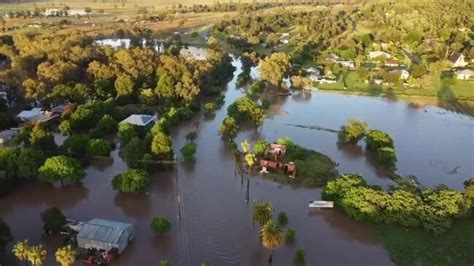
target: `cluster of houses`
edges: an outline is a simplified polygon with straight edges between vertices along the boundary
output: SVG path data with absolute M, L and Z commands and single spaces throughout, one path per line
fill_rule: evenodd
M 264 157 L 260 160 L 259 164 L 261 169 L 260 172 L 262 174 L 269 173 L 269 170 L 276 171 L 281 170 L 292 179 L 296 177 L 296 166 L 294 162 L 290 162 L 286 163 L 282 161 L 287 152 L 287 148 L 285 145 L 277 144 L 269 144 L 268 148 L 266 149 Z
M 392 57 L 392 54 L 382 50 L 378 50 L 376 51 L 370 51 L 367 55 L 368 60 L 365 64 L 373 65 L 372 69 L 385 68 L 389 73 L 398 74 L 400 78 L 403 82 L 407 82 L 410 77 L 410 72 L 406 65 Z M 450 73 L 452 72 L 454 78 L 461 80 L 470 80 L 474 79 L 474 71 L 467 67 L 469 63 L 465 61 L 465 58 L 463 54 L 454 52 L 448 59 L 451 65 Z M 323 84 L 326 83 L 333 83 L 337 82 L 334 76 L 330 74 L 322 76 L 320 69 L 313 67 L 305 69 L 311 81 Z M 355 62 L 352 60 L 345 60 L 339 57 L 337 54 L 332 53 L 325 56 L 325 60 L 330 63 L 337 64 L 350 70 L 355 70 Z M 373 76 L 370 81 L 366 81 L 378 85 L 386 84 L 384 78 L 379 76 Z M 372 63 L 374 62 L 380 62 L 378 63 Z

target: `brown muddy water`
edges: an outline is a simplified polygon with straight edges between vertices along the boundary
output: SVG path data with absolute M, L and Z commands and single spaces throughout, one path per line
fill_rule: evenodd
M 51 205 L 61 208 L 67 217 L 78 220 L 101 218 L 134 223 L 136 231 L 136 238 L 114 265 L 158 265 L 159 261 L 166 259 L 173 265 L 198 265 L 205 260 L 214 265 L 265 265 L 269 254 L 259 243 L 257 227 L 251 224 L 251 203 L 256 200 L 265 200 L 273 203 L 276 214 L 281 211 L 287 212 L 289 219 L 288 227 L 296 229 L 295 244 L 285 245 L 274 253 L 273 265 L 293 265 L 293 255 L 298 248 L 305 248 L 307 265 L 393 265 L 388 254 L 378 241 L 370 226 L 353 220 L 337 209 L 309 212 L 307 207 L 308 201 L 320 199 L 320 189 L 291 188 L 256 176 L 248 180 L 235 174 L 235 167 L 232 155 L 218 135 L 217 128 L 226 115 L 226 107 L 244 92 L 235 88 L 235 79 L 242 69 L 239 60 L 235 58 L 236 74 L 226 87 L 226 104 L 211 117 L 200 114 L 190 121 L 176 128 L 173 133 L 175 152 L 186 142 L 184 136 L 194 129 L 195 122 L 199 121 L 196 161 L 195 166 L 187 166 L 180 162 L 175 170 L 155 173 L 147 195 L 125 196 L 112 191 L 111 180 L 113 176 L 125 170 L 126 166 L 114 150 L 111 160 L 93 162 L 88 168 L 83 186 L 62 188 L 35 184 L 23 186 L 11 194 L 0 199 L 0 215 L 10 226 L 16 241 L 26 239 L 35 244 L 41 242 L 41 228 L 40 213 Z M 315 93 L 273 99 L 278 115 L 271 114 L 260 130 L 251 129 L 241 132 L 237 139 L 238 143 L 245 138 L 255 141 L 260 138 L 271 140 L 287 136 L 302 146 L 320 151 L 339 163 L 338 170 L 342 172 L 361 172 L 369 183 L 385 186 L 392 183 L 364 152 L 363 146 L 350 148 L 337 145 L 337 136 L 334 132 L 292 126 L 303 125 L 336 130 L 349 118 L 359 118 L 367 121 L 370 127 L 384 130 L 393 136 L 399 160 L 397 172 L 402 175 L 416 175 L 423 185 L 432 186 L 442 183 L 457 189 L 462 189 L 462 181 L 473 175 L 474 127 L 473 118 L 448 112 L 438 108 L 412 109 L 405 103 L 373 98 L 322 93 Z M 172 231 L 164 237 L 155 236 L 149 228 L 149 220 L 155 216 L 164 216 L 172 221 Z M 55 265 L 53 253 L 60 243 L 59 239 L 47 239 L 43 243 L 49 250 L 47 265 Z M 17 265 L 16 261 L 10 257 L 1 265 Z M 180 210 L 182 220 L 178 221 L 178 195 L 181 199 Z M 248 181 L 250 203 L 245 201 Z

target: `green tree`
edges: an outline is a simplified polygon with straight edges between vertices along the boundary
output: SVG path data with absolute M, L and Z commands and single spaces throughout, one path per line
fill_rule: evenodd
M 157 233 L 162 234 L 168 232 L 171 228 L 171 224 L 167 219 L 160 217 L 155 217 L 151 220 L 151 224 L 150 225 L 152 230 Z
M 10 228 L 6 222 L 2 219 L 0 217 L 0 254 L 4 252 L 7 245 L 13 239 Z
M 48 158 L 45 162 L 39 169 L 39 176 L 41 180 L 46 182 L 53 183 L 60 181 L 62 185 L 64 180 L 70 181 L 74 183 L 80 183 L 85 176 L 85 173 L 77 160 L 61 155 Z
M 250 144 L 246 138 L 241 144 L 241 147 L 244 154 L 246 154 L 250 152 L 250 148 L 251 148 Z
M 49 132 L 43 123 L 37 123 L 32 129 L 29 140 L 32 146 L 38 149 L 47 150 L 52 151 L 56 149 L 56 144 L 55 144 L 53 135 Z
M 43 230 L 45 233 L 52 234 L 56 234 L 60 232 L 64 225 L 66 225 L 66 218 L 63 214 L 59 209 L 55 207 L 51 207 L 41 213 L 41 218 L 43 222 Z
M 276 87 L 280 87 L 283 77 L 286 75 L 290 68 L 290 64 L 288 56 L 284 53 L 280 52 L 281 53 L 274 53 L 264 59 L 261 63 L 259 68 L 260 72 L 260 78 L 268 82 L 272 85 Z
M 110 144 L 106 141 L 102 139 L 90 139 L 87 145 L 87 151 L 89 155 L 100 156 L 110 156 L 111 148 Z
M 125 172 L 115 176 L 112 181 L 112 185 L 114 189 L 120 192 L 125 193 L 141 193 L 145 191 L 147 187 L 149 182 L 149 178 L 148 173 L 142 170 L 130 169 Z
M 43 245 L 39 245 L 37 246 L 31 246 L 29 250 L 28 251 L 28 260 L 32 265 L 33 266 L 41 266 L 43 265 L 46 258 L 46 250 L 41 246 Z
M 129 167 L 134 168 L 139 168 L 140 164 L 139 162 L 142 160 L 147 150 L 146 146 L 144 141 L 137 137 L 134 137 L 121 151 L 121 153 L 124 159 L 127 163 Z
M 134 125 L 132 125 L 128 123 L 121 123 L 119 124 L 118 133 L 121 145 L 124 146 L 125 146 L 133 139 L 139 136 L 138 135 L 138 134 L 133 126 Z
M 273 208 L 271 204 L 267 202 L 261 201 L 259 201 L 254 203 L 252 211 L 252 216 L 253 222 L 258 224 L 262 226 L 272 219 L 273 213 Z
M 397 157 L 394 149 L 389 147 L 382 147 L 378 149 L 377 150 L 375 154 L 376 157 L 378 162 L 384 167 L 391 170 L 394 170 L 396 165 L 397 159 Z
M 269 143 L 267 141 L 263 140 L 258 140 L 260 141 L 257 141 L 254 148 L 255 154 L 258 157 L 262 157 L 265 153 L 268 147 Z
M 151 150 L 154 155 L 158 158 L 160 159 L 169 158 L 172 154 L 172 141 L 170 137 L 166 134 L 162 132 L 158 132 L 153 138 L 151 145 Z
M 20 241 L 16 243 L 13 247 L 12 252 L 17 259 L 23 262 L 29 261 L 28 260 L 28 254 L 31 248 L 31 247 L 28 240 L 23 240 L 25 241 Z
M 97 125 L 97 128 L 100 133 L 102 136 L 115 133 L 115 131 L 116 133 L 118 128 L 118 124 L 117 122 L 113 117 L 107 114 L 105 114 L 99 121 Z
M 272 261 L 273 251 L 274 250 L 279 248 L 284 243 L 285 235 L 285 230 L 276 223 L 271 220 L 264 224 L 260 230 L 260 238 L 262 245 L 266 248 L 270 250 L 270 254 L 269 261 Z
M 18 168 L 20 176 L 27 177 L 32 177 L 38 175 L 38 170 L 44 162 L 46 158 L 43 153 L 39 150 L 33 149 L 22 149 L 19 154 L 16 161 Z
M 82 156 L 86 153 L 89 141 L 90 140 L 88 136 L 80 134 L 75 134 L 77 135 L 72 135 L 65 140 L 62 146 L 62 147 L 65 151 L 73 156 Z
M 368 126 L 366 122 L 359 120 L 351 120 L 353 119 L 346 121 L 346 125 L 342 126 L 340 131 L 339 132 L 339 140 L 344 143 L 348 143 L 355 144 L 364 137 L 368 128 Z
M 378 150 L 379 148 L 384 147 L 388 147 L 393 148 L 394 146 L 393 139 L 386 133 L 382 131 L 378 130 L 369 130 L 367 134 L 366 135 L 366 149 L 374 152 Z
M 216 108 L 216 104 L 211 102 L 204 104 L 204 109 L 209 113 L 213 112 Z
M 171 99 L 175 97 L 175 90 L 174 86 L 175 86 L 172 76 L 171 76 L 166 72 L 164 72 L 159 78 L 156 89 L 155 90 L 156 94 L 161 98 L 166 99 Z
M 69 245 L 62 247 L 58 248 L 58 249 L 55 254 L 56 261 L 62 266 L 72 266 L 74 263 L 76 259 L 77 254 L 75 250 L 73 249 L 71 245 Z
M 131 76 L 124 74 L 121 75 L 116 78 L 115 83 L 115 87 L 117 96 L 131 96 L 134 92 L 134 82 Z
M 234 117 L 226 117 L 223 121 L 223 122 L 220 126 L 219 131 L 221 135 L 230 139 L 234 139 L 237 134 L 239 130 L 239 127 Z
M 195 131 L 191 131 L 193 132 L 189 132 L 186 136 L 186 140 L 191 143 L 195 143 L 194 142 L 197 137 L 197 132 Z

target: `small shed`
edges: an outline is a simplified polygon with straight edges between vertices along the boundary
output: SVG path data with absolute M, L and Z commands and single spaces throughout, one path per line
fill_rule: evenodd
M 18 131 L 19 130 L 15 130 L 9 129 L 0 132 L 0 144 L 4 144 L 11 140 L 11 139 L 17 135 Z
M 77 238 L 78 246 L 85 249 L 94 248 L 100 250 L 102 249 L 108 251 L 116 247 L 119 253 L 122 253 L 130 241 L 135 237 L 135 233 L 133 225 L 131 224 L 101 219 L 93 219 L 85 224 L 79 232 Z

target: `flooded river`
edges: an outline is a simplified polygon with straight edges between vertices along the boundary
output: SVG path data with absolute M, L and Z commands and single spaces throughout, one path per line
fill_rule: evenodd
M 390 258 L 369 226 L 350 219 L 339 210 L 327 210 L 310 213 L 307 207 L 308 201 L 320 199 L 320 189 L 293 188 L 257 177 L 250 178 L 250 203 L 245 202 L 247 179 L 235 174 L 235 165 L 231 154 L 218 134 L 218 126 L 226 115 L 226 107 L 245 92 L 235 87 L 236 78 L 241 69 L 240 61 L 235 58 L 236 76 L 226 85 L 226 104 L 211 117 L 200 114 L 174 130 L 173 135 L 175 152 L 185 143 L 185 135 L 195 129 L 194 124 L 199 121 L 196 161 L 194 167 L 179 163 L 176 169 L 154 174 L 147 194 L 139 196 L 118 195 L 111 187 L 111 177 L 125 170 L 126 166 L 115 150 L 110 160 L 95 162 L 87 168 L 87 176 L 82 187 L 57 188 L 47 185 L 26 185 L 0 200 L 0 215 L 11 227 L 16 240 L 28 239 L 33 243 L 39 243 L 41 236 L 40 212 L 53 205 L 61 208 L 67 217 L 79 220 L 102 218 L 134 223 L 136 230 L 136 238 L 115 265 L 157 265 L 160 260 L 168 259 L 172 265 L 196 265 L 207 260 L 213 265 L 265 265 L 269 254 L 259 243 L 257 226 L 251 224 L 251 205 L 254 200 L 266 200 L 274 204 L 275 212 L 286 211 L 289 219 L 288 227 L 296 229 L 295 244 L 285 245 L 274 253 L 273 265 L 292 265 L 295 251 L 301 247 L 307 251 L 307 265 L 392 265 Z M 339 163 L 338 170 L 342 172 L 361 172 L 371 184 L 387 185 L 392 183 L 364 152 L 363 146 L 349 148 L 338 145 L 336 133 L 294 126 L 301 125 L 337 129 L 349 118 L 359 118 L 366 121 L 370 127 L 383 130 L 393 136 L 398 156 L 398 174 L 417 176 L 423 185 L 432 186 L 443 183 L 457 189 L 462 189 L 462 181 L 473 175 L 474 119 L 437 108 L 413 109 L 405 103 L 373 98 L 323 93 L 273 98 L 274 105 L 264 126 L 257 131 L 250 129 L 239 134 L 237 140 L 264 138 L 271 141 L 279 137 L 289 137 L 299 144 L 326 154 Z M 155 216 L 167 217 L 172 223 L 172 231 L 164 237 L 155 236 L 149 227 L 150 219 Z M 53 251 L 58 247 L 58 240 L 48 239 L 43 243 L 50 248 L 47 265 L 54 265 Z M 180 207 L 182 220 L 178 222 L 178 196 L 182 199 Z M 10 258 L 5 265 L 15 265 L 14 260 Z

